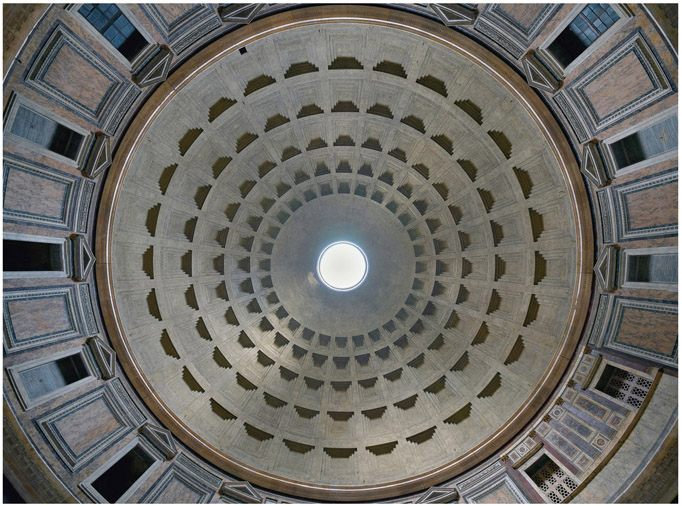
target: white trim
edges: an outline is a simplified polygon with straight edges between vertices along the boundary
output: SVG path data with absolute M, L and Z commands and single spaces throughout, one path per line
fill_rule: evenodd
M 629 267 L 629 257 L 649 255 L 649 256 L 678 254 L 678 249 L 675 245 L 670 247 L 659 247 L 628 249 L 623 249 L 620 253 L 620 261 L 621 267 L 619 270 L 619 287 L 624 288 L 639 288 L 653 290 L 662 290 L 674 292 L 678 292 L 678 283 L 673 281 L 669 282 L 640 282 L 628 281 Z
M 677 157 L 678 152 L 677 147 L 672 150 L 664 152 L 656 156 L 622 168 L 618 168 L 615 159 L 611 146 L 614 143 L 630 135 L 677 115 L 677 107 L 675 107 L 656 114 L 608 138 L 601 141 L 605 157 L 611 173 L 615 177 L 636 171 L 666 160 Z
M 116 5 L 127 19 L 146 40 L 147 44 L 132 61 L 127 60 L 118 49 L 114 46 L 82 15 L 78 11 L 84 4 L 70 4 L 64 8 L 73 15 L 84 27 L 91 34 L 119 61 L 127 68 L 132 71 L 148 58 L 156 46 L 155 40 L 136 18 L 127 5 L 118 3 Z
M 6 371 L 19 401 L 25 411 L 38 405 L 61 396 L 85 384 L 98 378 L 95 367 L 88 355 L 85 346 L 78 347 L 67 350 L 45 357 L 26 362 L 13 366 L 7 367 Z M 38 398 L 31 398 L 21 379 L 21 373 L 27 370 L 74 355 L 80 355 L 89 375 L 68 385 L 56 389 Z
M 10 141 L 70 166 L 82 168 L 85 162 L 86 156 L 92 142 L 93 134 L 89 131 L 57 115 L 50 110 L 14 92 L 13 91 L 9 99 L 3 122 L 3 133 L 4 141 Z M 75 159 L 68 158 L 16 134 L 12 133 L 12 128 L 19 106 L 23 106 L 35 113 L 51 120 L 66 127 L 83 136 L 83 140 L 79 148 Z
M 3 271 L 3 279 L 36 278 L 70 277 L 71 273 L 70 265 L 71 255 L 71 250 L 69 247 L 69 239 L 65 238 L 31 235 L 27 234 L 11 233 L 8 232 L 3 234 L 3 240 L 13 240 L 33 243 L 52 244 L 56 244 L 61 245 L 61 251 L 60 255 L 61 265 L 61 270 L 39 271 Z
M 548 49 L 548 48 L 556 39 L 574 20 L 578 15 L 588 4 L 580 4 L 573 8 L 561 23 L 556 27 L 539 47 L 537 51 L 551 66 L 561 77 L 566 77 L 588 58 L 614 34 L 620 30 L 630 19 L 633 15 L 625 7 L 618 4 L 607 4 L 617 13 L 619 19 L 602 34 L 573 61 L 568 66 L 564 68 L 562 64 L 555 59 Z
M 111 457 L 98 469 L 93 473 L 86 477 L 85 480 L 78 485 L 93 502 L 106 504 L 110 503 L 93 487 L 92 483 L 107 471 L 125 455 L 135 447 L 140 446 L 154 461 L 140 477 L 134 482 L 130 486 L 122 496 L 117 499 L 116 503 L 125 503 L 142 484 L 161 462 L 158 456 L 149 443 L 142 438 L 136 437 Z

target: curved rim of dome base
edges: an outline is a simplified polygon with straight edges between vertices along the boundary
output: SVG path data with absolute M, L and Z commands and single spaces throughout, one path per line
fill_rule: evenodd
M 586 190 L 573 153 L 563 132 L 540 98 L 514 70 L 487 50 L 466 36 L 437 22 L 406 12 L 383 7 L 331 5 L 298 9 L 262 18 L 223 36 L 183 63 L 152 94 L 143 105 L 119 143 L 103 190 L 96 230 L 97 286 L 105 326 L 127 377 L 150 409 L 179 440 L 216 466 L 264 488 L 298 497 L 339 502 L 377 500 L 421 491 L 467 471 L 502 449 L 532 420 L 553 392 L 575 352 L 586 319 L 590 298 L 593 251 L 592 226 Z M 198 74 L 223 57 L 249 43 L 278 32 L 311 25 L 343 22 L 377 25 L 405 31 L 424 37 L 460 54 L 487 72 L 511 93 L 525 109 L 547 141 L 560 167 L 576 223 L 576 273 L 567 326 L 563 332 L 561 345 L 540 380 L 523 405 L 488 438 L 459 457 L 445 464 L 410 478 L 373 485 L 343 486 L 320 485 L 294 480 L 263 471 L 227 455 L 205 441 L 188 427 L 163 401 L 137 363 L 123 330 L 114 291 L 113 226 L 124 178 L 144 135 L 172 99 Z

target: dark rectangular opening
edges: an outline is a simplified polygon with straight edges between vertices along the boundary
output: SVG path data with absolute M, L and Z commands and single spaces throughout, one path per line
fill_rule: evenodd
M 156 460 L 144 450 L 141 446 L 137 445 L 128 452 L 94 481 L 92 483 L 93 488 L 110 503 L 116 503 Z
M 576 59 L 600 36 L 620 18 L 608 4 L 590 4 L 584 8 L 567 28 L 561 32 L 557 38 L 548 46 L 548 50 L 564 68 Z
M 39 114 L 23 106 L 19 106 L 11 128 L 12 133 L 39 145 L 58 154 L 74 160 L 77 158 L 78 152 L 84 138 L 84 136 L 53 120 Z
M 112 4 L 83 4 L 78 12 L 86 18 L 90 24 L 102 34 L 128 61 L 132 61 L 144 48 L 149 43 L 142 35 L 132 24 L 116 5 Z
M 17 240 L 3 240 L 3 268 L 5 272 L 55 271 L 62 271 L 63 267 L 62 262 L 62 249 L 60 244 L 25 241 Z
M 644 255 L 628 256 L 628 271 L 627 281 L 631 282 L 650 283 L 677 283 L 677 254 L 667 254 L 665 255 Z
M 34 400 L 89 376 L 90 375 L 80 354 L 75 354 L 22 371 L 19 374 L 22 383 L 30 399 Z
M 671 151 L 677 148 L 678 131 L 677 116 L 674 116 L 632 134 L 620 140 L 610 144 L 617 168 L 623 168 L 643 161 L 654 157 L 660 154 Z

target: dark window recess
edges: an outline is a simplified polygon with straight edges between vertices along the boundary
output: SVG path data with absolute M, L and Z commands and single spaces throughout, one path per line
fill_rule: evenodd
M 666 254 L 664 255 L 644 255 L 628 256 L 628 271 L 627 281 L 631 282 L 648 283 L 677 283 L 678 276 L 677 267 L 677 254 Z
M 26 502 L 17 491 L 7 477 L 3 474 L 3 504 L 17 504 L 26 503 Z
M 150 466 L 154 463 L 155 459 L 145 451 L 142 447 L 138 445 L 133 448 L 95 480 L 91 484 L 99 494 L 111 503 L 117 502 L 126 492 L 144 473 Z
M 559 504 L 563 502 L 571 493 L 577 489 L 577 483 L 570 477 L 551 459 L 546 455 L 542 455 L 539 459 L 526 470 L 527 474 L 542 491 L 551 503 Z
M 11 132 L 16 135 L 46 148 L 58 154 L 74 160 L 77 158 L 78 152 L 84 137 L 80 134 L 62 125 L 23 106 L 19 106 L 17 113 L 11 128 Z
M 129 61 L 133 60 L 147 44 L 146 40 L 134 26 L 130 22 L 117 6 L 113 4 L 85 4 L 77 11 L 82 15 Z
M 50 393 L 73 383 L 89 376 L 90 375 L 86 367 L 80 354 L 75 354 L 44 364 L 25 370 L 20 372 L 21 381 L 31 400 L 36 400 Z
M 608 364 L 604 369 L 599 381 L 596 386 L 596 389 L 614 398 L 624 402 L 636 409 L 640 407 L 645 399 L 652 384 L 652 380 L 639 376 Z
M 7 271 L 62 271 L 61 244 L 35 242 L 12 240 L 3 240 L 3 269 Z
M 559 62 L 565 68 L 579 56 L 601 35 L 619 19 L 615 11 L 607 4 L 590 4 L 583 9 L 573 21 L 549 46 L 548 50 Z
M 623 168 L 654 157 L 677 148 L 678 131 L 677 116 L 667 119 L 630 135 L 610 145 L 612 151 L 618 168 Z

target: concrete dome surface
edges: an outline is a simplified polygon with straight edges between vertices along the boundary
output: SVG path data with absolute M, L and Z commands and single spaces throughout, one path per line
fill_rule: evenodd
M 676 12 L 657 6 L 521 4 L 362 6 L 71 4 L 67 6 L 14 6 L 5 10 L 18 28 L 5 31 L 4 222 L 5 476 L 8 487 L 27 500 L 117 502 L 561 502 L 670 501 L 677 495 L 677 92 Z M 366 263 L 352 283 L 325 276 L 325 248 L 340 241 Z

